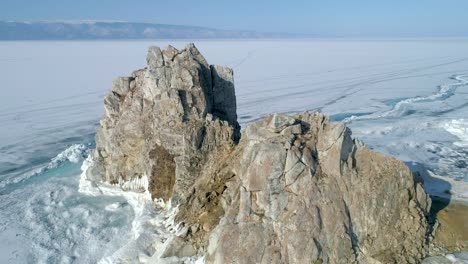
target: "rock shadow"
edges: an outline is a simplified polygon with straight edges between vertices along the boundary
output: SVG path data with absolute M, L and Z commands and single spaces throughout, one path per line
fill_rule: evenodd
M 432 228 L 434 228 L 438 212 L 449 206 L 452 199 L 452 184 L 449 182 L 442 179 L 431 176 L 428 169 L 424 164 L 416 162 L 404 162 L 411 170 L 415 176 L 415 181 L 418 181 L 418 178 L 422 179 L 425 191 L 429 194 L 432 201 L 432 203 L 428 217 L 428 221 Z

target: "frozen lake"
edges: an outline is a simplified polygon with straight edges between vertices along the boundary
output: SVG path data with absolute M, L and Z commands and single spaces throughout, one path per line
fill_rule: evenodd
M 468 39 L 426 39 L 394 40 L 294 40 L 262 41 L 193 41 L 209 62 L 234 68 L 239 120 L 242 126 L 272 112 L 295 112 L 314 110 L 330 115 L 332 119 L 347 122 L 353 131 L 353 135 L 360 138 L 372 148 L 399 158 L 426 177 L 431 194 L 468 200 Z M 131 209 L 124 205 L 122 209 L 126 216 L 106 209 L 109 204 L 120 203 L 114 196 L 99 202 L 78 193 L 79 163 L 93 144 L 94 131 L 103 112 L 103 99 L 115 77 L 130 75 L 131 71 L 144 67 L 147 48 L 152 45 L 163 46 L 170 44 L 178 48 L 184 47 L 187 41 L 115 41 L 59 42 L 40 41 L 36 42 L 0 42 L 0 74 L 2 81 L 0 103 L 0 174 L 0 247 L 0 262 L 15 262 L 22 253 L 30 249 L 25 262 L 88 261 L 94 262 L 121 246 L 125 237 L 130 235 L 126 229 L 131 221 Z M 94 252 L 83 259 L 89 247 L 109 244 L 107 249 Z M 84 213 L 94 220 L 90 224 L 77 216 Z M 51 162 L 50 160 L 70 146 L 74 146 Z M 103 230 L 99 235 L 90 240 L 96 230 Z M 67 242 L 52 243 L 57 237 Z M 104 210 L 109 217 L 100 217 Z

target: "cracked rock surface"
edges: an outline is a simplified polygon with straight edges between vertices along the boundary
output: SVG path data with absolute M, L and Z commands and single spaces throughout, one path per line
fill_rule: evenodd
M 223 194 L 225 214 L 210 236 L 206 259 L 207 263 L 417 263 L 426 253 L 426 233 L 428 229 L 426 218 L 429 208 L 430 201 L 419 183 L 415 185 L 411 171 L 401 162 L 370 150 L 357 140 L 352 140 L 350 130 L 341 123 L 330 122 L 328 118 L 318 113 L 304 113 L 292 117 L 276 114 L 250 125 L 245 131 L 237 148 L 238 155 L 231 166 L 235 177 L 231 186 Z

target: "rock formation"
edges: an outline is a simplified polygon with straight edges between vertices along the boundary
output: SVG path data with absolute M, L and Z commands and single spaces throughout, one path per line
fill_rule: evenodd
M 113 82 L 112 90 L 104 100 L 105 114 L 96 135 L 96 150 L 93 155 L 95 164 L 87 177 L 91 178 L 104 176 L 105 181 L 116 183 L 147 175 L 150 179 L 149 188 L 153 198 L 174 199 L 176 203 L 183 202 L 187 194 L 186 192 L 200 173 L 207 158 L 224 148 L 228 148 L 238 140 L 240 127 L 237 122 L 236 107 L 232 69 L 209 65 L 192 43 L 181 52 L 170 46 L 162 51 L 157 47 L 151 47 L 148 52 L 147 61 L 147 68 L 133 72 L 132 77 L 119 78 Z
M 428 229 L 426 217 L 429 211 L 430 202 L 421 185 L 414 183 L 412 173 L 402 162 L 371 151 L 359 141 L 351 139 L 351 131 L 341 123 L 333 123 L 319 113 L 304 113 L 292 117 L 274 114 L 247 127 L 238 148 L 239 153 L 232 165 L 232 171 L 237 176 L 223 195 L 225 214 L 210 237 L 206 260 L 215 263 L 414 263 L 425 255 L 426 234 Z
M 236 106 L 232 69 L 209 65 L 192 43 L 184 49 L 179 51 L 170 46 L 161 51 L 157 46 L 149 49 L 146 69 L 135 71 L 131 77 L 117 79 L 105 101 L 105 115 L 96 136 L 96 149 L 93 154 L 94 165 L 87 173 L 88 180 L 105 181 L 117 184 L 147 175 L 149 179 L 149 189 L 153 198 L 163 198 L 179 208 L 177 219 L 183 231 L 168 244 L 163 256 L 205 255 L 205 263 L 418 263 L 427 253 L 429 227 L 426 219 L 431 203 L 419 182 L 402 162 L 369 150 L 362 142 L 351 138 L 351 132 L 344 124 L 333 122 L 319 113 L 304 113 L 293 116 L 274 114 L 248 126 L 241 136 L 236 114 Z

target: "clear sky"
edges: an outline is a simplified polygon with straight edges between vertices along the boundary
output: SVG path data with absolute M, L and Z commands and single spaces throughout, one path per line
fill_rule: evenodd
M 132 22 L 147 22 L 169 24 L 203 26 L 224 29 L 238 29 L 259 31 L 301 33 L 337 36 L 351 36 L 355 37 L 380 36 L 428 37 L 433 36 L 468 36 L 468 0 L 307 0 L 228 0 L 97 0 L 0 0 L 0 20 L 28 21 L 45 20 L 120 20 Z

